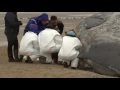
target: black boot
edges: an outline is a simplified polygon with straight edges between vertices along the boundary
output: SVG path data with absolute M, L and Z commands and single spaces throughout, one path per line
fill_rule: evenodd
M 28 63 L 33 63 L 33 62 L 29 56 L 27 57 Z
M 22 60 L 18 58 L 17 59 L 16 57 L 15 62 L 22 62 Z
M 18 58 L 18 49 L 14 48 L 14 52 L 15 62 L 20 62 L 23 61 Z
M 63 64 L 65 68 L 68 68 L 70 66 L 66 63 L 68 62 L 64 62 Z
M 28 63 L 30 61 L 26 60 L 25 59 L 25 63 Z
M 9 60 L 7 61 L 12 62 L 16 61 L 14 60 L 12 51 L 9 51 L 8 49 L 8 56 Z
M 58 64 L 58 59 L 56 57 L 54 60 L 54 64 Z
M 54 60 L 54 64 L 58 64 L 58 52 L 56 53 L 52 53 L 51 55 L 52 57 L 53 62 Z
M 16 61 L 12 58 L 8 58 L 10 59 L 7 61 L 11 62 L 15 62 Z
M 39 57 L 39 62 L 43 64 L 47 63 L 46 62 L 46 57 L 42 56 Z
M 22 54 L 21 56 L 20 54 L 20 58 L 22 61 L 24 56 Z
M 18 57 L 18 53 L 15 53 L 18 51 L 14 52 L 14 56 L 16 60 L 17 59 L 20 57 Z
M 76 69 L 78 68 L 72 67 L 70 68 L 72 69 Z
M 63 61 L 58 61 L 58 65 L 63 65 Z

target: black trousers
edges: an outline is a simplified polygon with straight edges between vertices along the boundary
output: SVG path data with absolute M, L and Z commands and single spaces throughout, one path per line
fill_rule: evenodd
M 58 51 L 57 53 L 53 53 L 51 54 L 52 58 L 52 61 L 53 59 L 56 64 L 58 61 Z
M 7 47 L 8 57 L 10 59 L 18 59 L 18 40 L 17 35 L 11 34 L 13 33 L 8 33 L 7 35 L 6 33 L 8 44 L 8 49 Z M 14 56 L 13 57 L 13 55 L 14 55 Z
M 53 53 L 51 54 L 52 60 L 54 60 L 55 63 L 58 63 L 58 51 L 57 53 Z M 63 32 L 63 28 L 65 27 L 62 26 L 57 27 L 59 28 L 60 32 L 61 36 Z

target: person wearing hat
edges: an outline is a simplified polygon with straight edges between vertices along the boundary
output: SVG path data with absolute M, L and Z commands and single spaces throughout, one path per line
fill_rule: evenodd
M 30 26 L 30 31 L 26 32 L 21 41 L 20 46 L 20 50 L 19 48 L 20 55 L 27 56 L 27 60 L 24 62 L 29 63 L 33 63 L 33 61 L 40 57 L 40 53 L 38 39 L 38 35 L 37 35 L 39 31 L 38 28 L 39 27 L 35 24 L 30 24 L 29 28 Z
M 68 68 L 71 63 L 71 68 L 74 69 L 76 69 L 78 65 L 78 60 L 77 56 L 79 55 L 79 50 L 81 46 L 82 48 L 82 45 L 80 41 L 76 36 L 76 34 L 74 30 L 71 30 L 66 33 L 66 36 L 63 37 L 62 47 L 61 48 L 58 54 L 59 58 L 59 60 L 60 60 L 64 61 L 63 66 L 64 64 L 64 67 Z

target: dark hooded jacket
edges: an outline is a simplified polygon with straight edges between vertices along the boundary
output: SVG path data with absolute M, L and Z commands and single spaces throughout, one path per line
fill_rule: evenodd
M 34 34 L 38 34 L 38 26 L 35 24 L 30 24 L 30 31 L 36 33 Z
M 47 25 L 48 24 L 44 25 L 43 25 L 41 21 L 44 20 L 49 20 L 48 15 L 45 13 L 43 13 L 43 14 L 37 17 L 32 17 L 27 24 L 24 31 L 24 34 L 29 31 L 30 31 L 30 24 L 36 24 L 38 27 L 38 33 L 37 34 L 39 34 L 39 32 L 40 32 L 45 29 L 45 28 Z
M 11 34 L 9 33 L 16 35 L 14 34 L 18 35 L 19 31 L 19 28 L 20 24 L 18 20 L 17 13 L 18 12 L 7 12 L 4 19 L 5 21 L 5 34 Z

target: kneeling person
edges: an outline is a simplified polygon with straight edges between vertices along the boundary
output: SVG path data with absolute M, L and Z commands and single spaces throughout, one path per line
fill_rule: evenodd
M 76 36 L 76 35 L 75 31 L 71 30 L 67 33 L 66 34 L 68 35 L 63 37 L 63 41 L 62 46 L 58 55 L 59 56 L 59 60 L 63 60 L 64 62 L 64 67 L 68 68 L 70 64 L 71 61 L 71 68 L 76 69 L 78 65 L 78 58 L 77 57 L 79 53 L 79 50 L 82 45 L 80 41 Z
M 39 38 L 40 52 L 41 55 L 46 57 L 46 61 L 45 62 L 49 64 L 50 63 L 52 63 L 52 59 L 51 54 L 54 53 L 59 52 L 60 49 L 62 44 L 62 36 L 55 30 L 54 30 L 52 26 L 47 26 L 46 29 L 39 33 L 38 39 Z
M 28 56 L 26 62 L 31 63 L 33 63 L 33 61 L 40 57 L 40 53 L 39 50 L 40 52 L 39 48 L 38 37 L 37 35 L 38 31 L 38 26 L 34 24 L 30 24 L 30 31 L 26 32 L 21 41 L 20 46 L 20 50 L 19 48 L 20 55 Z

